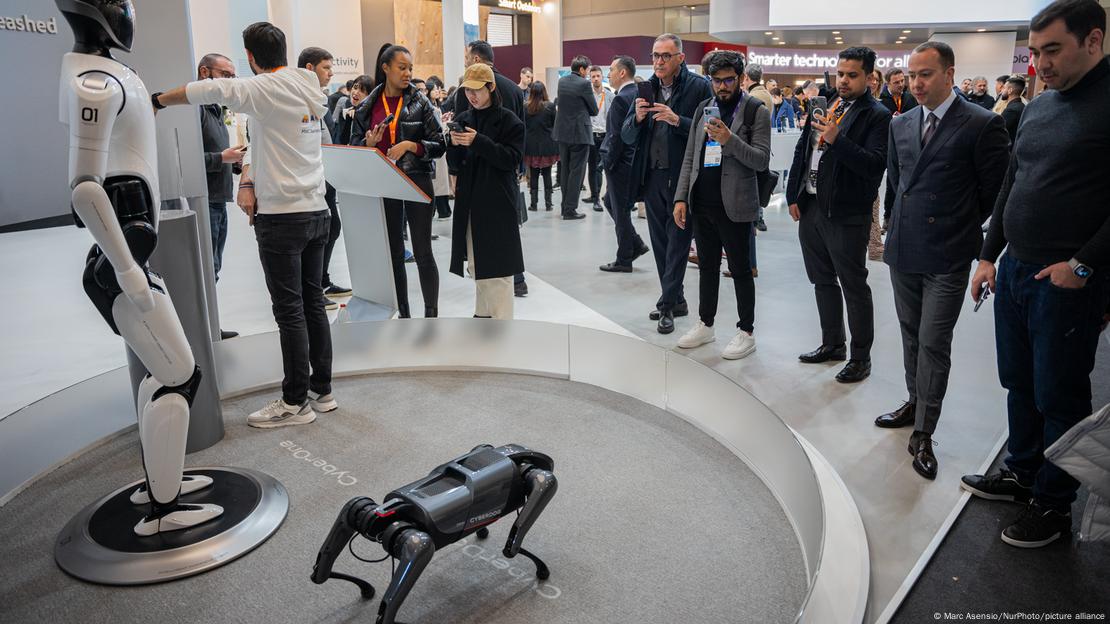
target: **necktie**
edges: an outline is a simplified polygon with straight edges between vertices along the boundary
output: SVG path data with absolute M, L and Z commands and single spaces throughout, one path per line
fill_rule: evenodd
M 921 144 L 923 148 L 928 144 L 935 132 L 938 121 L 937 117 L 934 113 L 930 112 L 927 118 L 926 127 L 922 137 Z

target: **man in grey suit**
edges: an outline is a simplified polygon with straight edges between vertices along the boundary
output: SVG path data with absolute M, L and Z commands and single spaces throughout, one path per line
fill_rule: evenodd
M 699 263 L 699 322 L 677 341 L 680 348 L 695 348 L 715 340 L 714 319 L 717 309 L 722 248 L 727 254 L 727 261 L 734 285 L 739 319 L 736 332 L 721 354 L 724 359 L 742 359 L 755 351 L 754 329 L 755 287 L 749 260 L 752 226 L 758 218 L 759 200 L 757 173 L 767 169 L 770 157 L 770 111 L 756 96 L 744 94 L 740 84 L 744 68 L 742 57 L 733 51 L 714 51 L 702 62 L 716 96 L 699 103 L 693 119 L 674 200 L 673 216 L 677 226 L 683 230 L 692 224 Z
M 551 137 L 559 143 L 560 168 L 564 173 L 562 177 L 562 219 L 567 220 L 583 219 L 585 215 L 577 211 L 582 184 L 585 177 L 590 148 L 594 143 L 591 121 L 591 117 L 598 115 L 599 111 L 589 80 L 585 77 L 591 64 L 590 58 L 580 55 L 574 58 L 571 64 L 571 73 L 559 79 L 556 121 Z
M 926 479 L 935 479 L 938 467 L 932 446 L 951 367 L 950 354 L 954 327 L 960 314 L 969 278 L 971 261 L 976 258 L 982 245 L 981 225 L 991 213 L 1007 169 L 1009 140 L 1002 117 L 959 97 L 953 92 L 955 59 L 952 49 L 943 42 L 926 42 L 915 49 L 908 64 L 912 92 L 922 106 L 894 118 L 890 126 L 888 153 L 888 181 L 896 190 L 884 260 L 889 266 L 902 337 L 908 401 L 895 411 L 878 417 L 874 424 L 887 429 L 914 425 L 908 449 L 913 458 L 913 468 Z

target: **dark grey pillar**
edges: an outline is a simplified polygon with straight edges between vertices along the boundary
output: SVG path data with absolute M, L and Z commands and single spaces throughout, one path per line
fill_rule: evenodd
M 162 276 L 202 375 L 201 383 L 192 406 L 186 452 L 191 453 L 210 447 L 222 439 L 224 431 L 210 327 L 200 241 L 198 231 L 198 215 L 192 210 L 167 210 L 163 208 L 160 214 L 157 247 L 149 263 L 151 270 Z M 133 395 L 137 395 L 138 385 L 148 372 L 135 354 L 129 348 L 127 352 Z

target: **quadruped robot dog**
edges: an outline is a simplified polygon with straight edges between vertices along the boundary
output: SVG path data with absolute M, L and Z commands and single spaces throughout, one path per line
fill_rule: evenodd
M 536 564 L 538 579 L 547 579 L 550 573 L 544 562 L 521 546 L 523 539 L 557 490 L 557 481 L 553 473 L 553 460 L 548 456 L 519 445 L 510 444 L 498 447 L 482 445 L 463 455 L 436 468 L 426 477 L 390 492 L 381 505 L 366 497 L 356 497 L 344 505 L 318 554 L 311 578 L 314 583 L 321 584 L 332 578 L 349 581 L 359 586 L 365 600 L 374 597 L 374 587 L 363 579 L 332 571 L 336 558 L 357 534 L 380 544 L 388 556 L 399 560 L 380 604 L 375 624 L 395 624 L 396 613 L 436 551 L 475 533 L 480 540 L 489 536 L 488 526 L 512 511 L 519 511 L 502 551 L 506 559 L 522 554 Z

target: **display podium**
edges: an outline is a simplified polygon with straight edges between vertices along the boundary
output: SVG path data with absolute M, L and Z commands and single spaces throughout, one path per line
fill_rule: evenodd
M 351 320 L 360 321 L 390 319 L 398 310 L 383 208 L 383 198 L 411 201 L 428 202 L 433 201 L 388 158 L 375 148 L 332 145 L 326 145 L 322 149 L 326 180 L 335 188 L 343 225 L 343 232 L 353 295 L 347 307 Z

